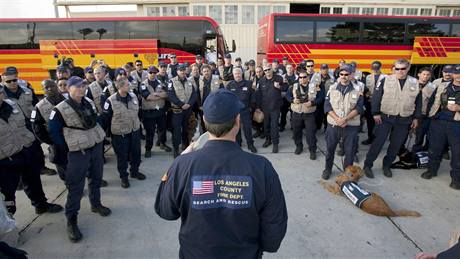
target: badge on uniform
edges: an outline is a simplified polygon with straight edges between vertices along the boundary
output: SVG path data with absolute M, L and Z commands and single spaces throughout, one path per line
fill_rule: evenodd
M 410 90 L 412 91 L 415 91 L 416 89 L 416 87 L 414 86 L 410 86 Z
M 52 120 L 54 117 L 56 113 L 53 109 L 50 114 L 49 120 Z
M 243 87 L 242 89 L 243 91 L 247 91 L 249 89 L 247 87 Z
M 168 85 L 168 89 L 172 89 L 172 84 L 171 81 Z
M 105 102 L 104 107 L 105 111 L 106 110 L 110 107 L 110 104 L 107 102 Z
M 133 102 L 136 106 L 138 103 L 139 102 L 135 99 L 134 98 Z
M 31 115 L 31 119 L 33 119 L 33 121 L 36 117 L 36 110 L 32 110 Z
M 357 98 L 357 94 L 356 93 L 352 93 L 352 95 L 351 95 L 353 99 L 356 99 Z
M 146 90 L 146 88 L 145 84 L 142 84 L 141 87 L 142 90 Z

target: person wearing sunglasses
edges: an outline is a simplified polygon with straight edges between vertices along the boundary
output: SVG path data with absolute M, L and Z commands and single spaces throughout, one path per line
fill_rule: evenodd
M 233 69 L 232 58 L 231 54 L 227 53 L 224 57 L 224 64 L 222 68 L 221 78 L 223 81 L 224 86 L 226 86 L 230 81 L 234 80 L 233 75 Z
M 87 67 L 84 69 L 84 73 L 85 77 L 84 76 L 85 81 L 88 85 L 95 81 L 94 72 L 93 68 L 91 67 Z
M 93 101 L 97 109 L 99 115 L 103 112 L 102 106 L 107 98 L 115 92 L 115 88 L 111 80 L 106 79 L 107 71 L 104 66 L 98 66 L 94 71 L 95 81 L 87 87 L 86 96 Z
M 65 178 L 66 186 L 68 190 L 67 199 L 65 207 L 65 213 L 67 220 L 67 231 L 68 237 L 71 242 L 79 242 L 83 237 L 77 223 L 77 218 L 85 185 L 85 179 L 88 175 L 89 200 L 91 205 L 91 211 L 105 217 L 111 214 L 111 210 L 101 204 L 101 194 L 100 190 L 103 172 L 103 142 L 105 135 L 104 131 L 97 121 L 98 114 L 94 102 L 85 96 L 86 86 L 84 80 L 76 76 L 74 76 L 68 79 L 69 98 L 59 103 L 52 111 L 49 118 L 48 127 L 51 138 L 54 144 L 69 151 L 67 167 Z
M 456 190 L 460 190 L 460 147 L 459 143 L 460 135 L 460 64 L 452 66 L 452 70 L 453 81 L 447 85 L 439 85 L 431 97 L 428 116 L 431 120 L 429 131 L 429 144 L 428 151 L 430 162 L 428 170 L 421 175 L 422 178 L 427 179 L 437 176 L 446 142 L 451 150 L 451 162 L 450 160 L 451 169 L 450 173 L 451 179 L 450 187 Z
M 375 131 L 375 139 L 368 152 L 364 164 L 364 172 L 367 177 L 371 178 L 375 177 L 372 171 L 373 163 L 377 158 L 391 131 L 390 142 L 386 154 L 383 160 L 383 174 L 387 177 L 392 177 L 392 172 L 390 168 L 406 138 L 410 129 L 415 130 L 418 125 L 418 119 L 421 119 L 422 111 L 422 94 L 417 79 L 408 75 L 410 67 L 410 62 L 405 59 L 399 59 L 394 62 L 393 73 L 380 81 L 375 87 L 371 102 L 373 116 L 376 124 Z
M 157 78 L 158 69 L 151 65 L 148 69 L 148 78 L 141 85 L 140 90 L 140 94 L 142 97 L 141 108 L 142 118 L 142 122 L 146 131 L 146 140 L 144 157 L 148 158 L 152 156 L 153 141 L 156 129 L 159 131 L 158 139 L 160 142 L 160 148 L 168 152 L 172 152 L 171 148 L 161 141 L 160 134 L 166 130 L 166 117 L 165 102 L 167 98 L 166 86 Z
M 324 111 L 327 115 L 326 142 L 327 147 L 325 169 L 322 174 L 322 178 L 326 180 L 330 178 L 334 161 L 335 149 L 342 139 L 344 148 L 345 158 L 343 164 L 343 169 L 353 164 L 353 162 L 356 151 L 355 144 L 356 136 L 358 135 L 360 126 L 360 116 L 363 112 L 363 97 L 359 86 L 351 81 L 352 67 L 348 65 L 343 65 L 339 71 L 339 79 L 330 88 L 325 99 Z
M 273 144 L 272 151 L 274 153 L 279 153 L 279 123 L 280 111 L 283 101 L 282 92 L 286 92 L 288 88 L 288 84 L 284 83 L 283 77 L 274 74 L 273 70 L 271 65 L 266 65 L 264 69 L 265 76 L 258 81 L 258 89 L 256 90 L 257 110 L 264 112 L 264 129 L 266 140 L 262 147 L 266 148 Z
M 289 89 L 286 94 L 287 101 L 291 103 L 290 107 L 292 112 L 291 123 L 293 128 L 294 142 L 296 146 L 295 153 L 298 155 L 302 153 L 303 149 L 303 144 L 302 140 L 303 136 L 303 129 L 306 128 L 306 140 L 309 148 L 311 160 L 316 160 L 316 156 L 317 146 L 315 118 L 316 105 L 322 102 L 324 98 L 321 92 L 317 92 L 316 85 L 312 84 L 309 84 L 309 78 L 306 72 L 302 70 L 298 77 L 298 82 L 295 82 Z
M 135 70 L 131 72 L 131 76 L 135 79 L 134 81 L 136 85 L 134 87 L 137 89 L 141 84 L 143 82 L 147 79 L 148 75 L 148 72 L 143 69 L 143 64 L 141 60 L 136 60 L 135 63 Z

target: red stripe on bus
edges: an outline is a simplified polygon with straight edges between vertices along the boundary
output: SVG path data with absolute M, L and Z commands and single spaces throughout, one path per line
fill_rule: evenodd
M 0 64 L 24 64 L 37 63 L 41 63 L 41 59 L 0 59 Z

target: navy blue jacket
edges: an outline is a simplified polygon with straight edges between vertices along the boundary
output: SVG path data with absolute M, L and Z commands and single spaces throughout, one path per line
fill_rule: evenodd
M 182 102 L 176 95 L 173 85 L 172 81 L 170 81 L 168 85 L 168 89 L 167 91 L 170 102 L 180 107 L 182 107 L 185 103 Z M 196 89 L 193 87 L 192 93 L 189 99 L 188 103 L 191 107 L 196 103 L 198 99 Z M 186 78 L 182 79 L 184 80 L 179 80 L 183 85 L 183 87 L 185 87 L 184 83 L 186 82 Z
M 238 82 L 234 80 L 228 83 L 227 87 L 226 88 L 234 93 L 238 96 L 240 100 L 245 106 L 246 107 L 242 110 L 245 111 L 249 111 L 249 108 L 254 106 L 256 102 L 255 93 L 253 89 L 252 88 L 252 82 L 248 80 L 243 80 L 239 82 Z
M 287 224 L 287 211 L 283 192 L 277 173 L 269 161 L 264 157 L 244 152 L 235 142 L 218 140 L 211 140 L 206 143 L 203 148 L 178 157 L 163 178 L 158 191 L 155 204 L 155 210 L 160 217 L 169 220 L 174 220 L 181 218 L 182 222 L 179 235 L 180 249 L 180 258 L 260 258 L 263 251 L 272 252 L 277 251 L 286 232 Z
M 361 115 L 364 113 L 364 99 L 362 95 L 360 95 L 360 96 L 357 103 L 355 107 L 355 110 L 357 110 L 358 114 Z M 325 114 L 327 114 L 331 111 L 333 110 L 330 101 L 329 93 L 325 98 L 324 109 Z M 342 95 L 344 95 L 349 92 L 353 90 L 353 86 L 351 82 L 344 88 L 339 82 L 337 88 L 342 91 Z
M 274 75 L 270 80 L 265 77 L 261 78 L 258 83 L 258 87 L 256 93 L 257 106 L 264 111 L 276 111 L 280 109 L 283 103 L 282 95 L 281 92 L 286 92 L 288 89 L 288 84 L 284 83 L 282 77 L 278 75 Z M 280 89 L 274 87 L 275 82 L 279 83 L 281 87 Z

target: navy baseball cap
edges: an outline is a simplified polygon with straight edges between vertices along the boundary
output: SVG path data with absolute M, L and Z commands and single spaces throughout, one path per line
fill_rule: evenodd
M 460 64 L 456 64 L 458 65 L 453 66 L 452 70 L 451 70 L 453 74 L 460 74 Z
M 93 68 L 91 67 L 86 67 L 84 71 L 86 73 L 90 73 L 88 72 L 93 73 Z
M 68 71 L 67 67 L 65 66 L 61 66 L 63 65 L 59 66 L 58 66 L 56 70 L 59 71 L 63 72 Z
M 226 55 L 225 53 L 225 58 L 227 58 L 231 59 L 231 54 L 227 53 Z
M 255 61 L 251 59 L 251 60 L 248 61 L 248 65 L 255 66 Z
M 344 65 L 340 67 L 339 72 L 344 71 L 349 72 L 347 73 L 352 73 L 353 71 L 351 66 L 349 65 Z
M 163 62 L 159 62 L 159 67 L 167 67 L 167 64 Z
M 445 65 L 442 70 L 442 72 L 451 73 L 452 73 L 453 67 L 452 65 Z
M 226 89 L 220 89 L 208 95 L 203 105 L 204 119 L 209 123 L 216 124 L 220 124 L 228 122 L 235 118 L 240 112 L 244 108 L 244 104 L 240 101 L 239 97 L 232 92 Z
M 379 61 L 376 61 L 372 62 L 372 66 L 371 64 L 372 69 L 380 69 L 382 65 L 383 64 Z
M 276 58 L 272 60 L 274 61 L 271 63 L 279 63 L 278 59 Z
M 115 76 L 118 75 L 125 75 L 127 74 L 125 69 L 123 68 L 117 68 L 115 71 Z
M 181 64 L 176 68 L 179 70 L 185 70 L 187 66 L 185 64 Z
M 83 79 L 77 76 L 73 76 L 69 78 L 67 82 L 68 87 L 77 86 L 77 87 L 82 85 L 86 82 Z
M 237 61 L 241 61 L 241 59 L 242 58 L 238 57 L 234 60 Z
M 148 71 L 150 73 L 157 73 L 160 71 L 154 66 L 149 66 Z
M 287 56 L 283 56 L 283 60 L 288 60 L 288 57 Z
M 9 73 L 18 73 L 18 72 L 17 68 L 13 66 L 8 66 L 10 67 L 6 67 L 4 72 Z
M 328 65 L 326 64 L 322 64 L 320 67 L 320 69 L 329 69 Z

